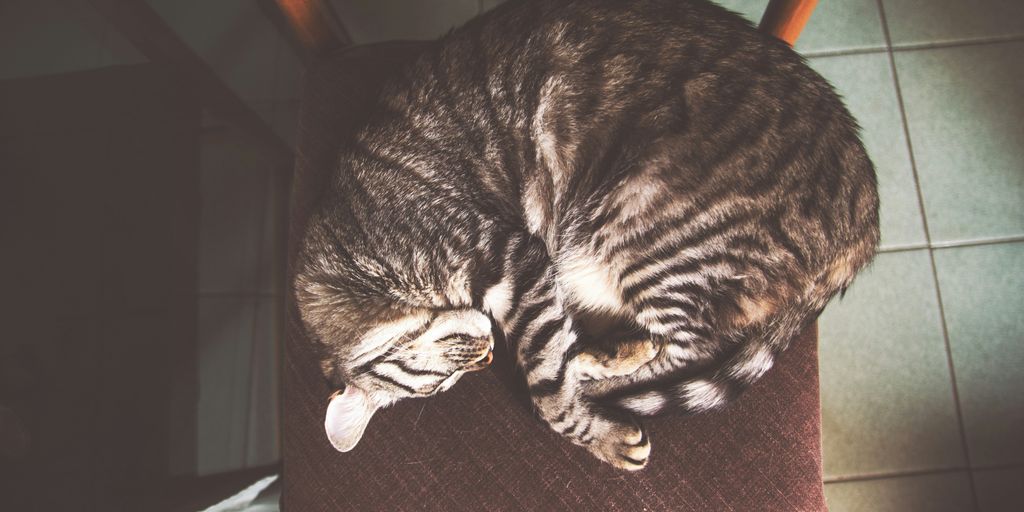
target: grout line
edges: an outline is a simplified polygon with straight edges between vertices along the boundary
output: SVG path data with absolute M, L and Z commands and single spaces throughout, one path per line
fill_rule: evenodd
M 925 237 L 928 244 L 928 255 L 940 319 L 940 323 L 946 355 L 947 366 L 949 373 L 964 459 L 968 468 L 972 466 L 959 393 L 954 362 L 950 342 L 945 310 L 939 281 L 930 231 L 913 145 L 905 103 L 900 82 L 890 33 L 882 0 L 876 0 L 879 11 L 890 66 L 910 161 Z M 968 470 L 971 496 L 974 510 L 979 510 L 978 495 L 973 471 Z
M 273 429 L 275 456 L 280 461 L 284 452 L 282 430 L 282 408 L 284 364 L 284 343 L 286 328 L 287 291 L 290 287 L 287 282 L 288 270 L 288 257 L 287 252 L 289 233 L 288 215 L 290 208 L 291 173 L 277 172 L 274 176 L 275 183 L 272 189 L 273 195 L 272 210 L 274 250 L 272 255 L 273 281 L 276 291 L 272 316 L 274 340 L 272 374 L 274 382 L 272 389 L 272 402 L 275 406 Z M 294 129 L 297 136 L 298 127 Z M 291 170 L 294 172 L 294 163 Z
M 929 245 L 926 243 L 924 244 L 914 244 L 902 246 L 893 246 L 885 248 L 878 249 L 875 254 L 895 253 L 929 249 Z
M 1024 464 L 1020 463 L 1008 463 L 1006 464 L 997 464 L 977 466 L 972 467 L 966 466 L 961 466 L 921 470 L 914 470 L 868 473 L 829 477 L 822 480 L 824 484 L 857 482 L 909 477 L 960 472 L 960 471 L 967 472 L 993 470 L 1024 468 Z
M 271 251 L 265 255 L 270 257 L 272 298 L 270 317 L 270 345 L 267 353 L 271 360 L 268 366 L 270 372 L 264 377 L 271 380 L 269 400 L 274 409 L 271 438 L 271 451 L 275 460 L 280 461 L 283 453 L 283 442 L 281 421 L 283 360 L 283 342 L 285 335 L 285 313 L 287 298 L 287 258 L 288 202 L 290 198 L 290 173 L 273 171 L 268 192 L 269 203 L 267 213 L 271 226 L 270 232 L 263 235 L 271 238 Z M 290 169 L 295 164 L 289 164 Z
M 887 52 L 887 48 L 883 46 L 881 47 L 856 48 L 833 50 L 821 50 L 802 52 L 801 55 L 807 58 L 824 58 L 842 56 L 857 55 L 866 54 L 885 53 Z
M 1024 35 L 1012 35 L 977 39 L 941 42 L 902 44 L 897 46 L 890 45 L 879 47 L 855 48 L 832 50 L 820 50 L 801 52 L 802 56 L 806 58 L 824 58 L 870 54 L 882 54 L 892 52 L 904 52 L 924 50 L 976 46 L 1012 42 L 1024 40 Z
M 1013 236 L 1001 237 L 982 240 L 953 241 L 947 242 L 940 242 L 931 244 L 931 248 L 936 249 L 967 247 L 1002 244 L 1015 243 L 1024 241 L 1024 235 L 1017 235 Z
M 1015 243 L 1024 242 L 1024 235 L 1016 235 L 986 239 L 969 240 L 927 243 L 921 243 L 905 245 L 897 245 L 881 248 L 875 252 L 878 254 L 904 252 L 917 250 L 961 248 Z
M 1011 42 L 1024 40 L 1024 35 L 1007 35 L 965 40 L 902 44 L 897 46 L 891 46 L 892 51 L 899 52 L 957 47 L 973 46 Z
M 257 297 L 252 300 L 253 315 L 251 319 L 249 365 L 248 394 L 247 392 L 244 439 L 244 467 L 250 467 L 250 446 L 253 423 L 253 413 L 254 393 L 256 382 L 261 376 L 256 374 L 254 369 L 262 367 L 257 362 L 258 354 L 265 354 L 265 352 L 257 350 L 257 344 L 262 341 L 272 340 L 271 337 L 262 337 L 258 335 L 257 331 L 260 326 L 260 301 Z M 266 224 L 273 214 L 271 206 L 274 199 L 274 178 L 275 174 L 272 169 L 267 174 L 263 188 L 263 214 L 260 218 L 258 241 L 256 253 L 256 269 L 253 278 L 258 284 L 262 278 L 264 263 L 267 255 L 263 253 L 267 236 Z
M 826 478 L 822 482 L 826 484 L 847 483 L 869 481 L 906 477 L 923 476 L 937 474 L 953 473 L 962 471 L 966 472 L 971 469 L 968 467 L 952 467 L 950 468 L 942 468 L 922 470 L 917 470 L 886 472 L 859 474 Z

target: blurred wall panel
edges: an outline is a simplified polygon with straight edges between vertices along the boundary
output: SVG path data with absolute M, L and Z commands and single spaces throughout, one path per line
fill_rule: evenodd
M 91 69 L 105 66 L 141 63 L 147 61 L 101 17 L 86 0 L 3 0 L 0 4 L 0 79 L 5 79 Z
M 4 287 L 3 330 L 0 342 L 0 402 L 14 410 L 32 435 L 28 456 L 0 461 L 0 510 L 149 510 L 162 500 L 169 466 L 194 467 L 196 379 L 196 302 L 199 189 L 198 155 L 200 127 L 200 107 L 152 66 L 121 67 L 0 82 L 0 202 L 3 206 L 0 263 L 0 280 Z

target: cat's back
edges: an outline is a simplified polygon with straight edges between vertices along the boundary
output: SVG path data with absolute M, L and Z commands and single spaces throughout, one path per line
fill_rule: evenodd
M 749 21 L 709 0 L 522 0 L 507 2 L 450 34 L 443 39 L 438 51 L 460 57 L 459 62 L 464 68 L 482 65 L 492 74 L 525 72 L 529 74 L 504 77 L 526 85 L 531 81 L 560 72 L 600 71 L 605 79 L 629 80 L 626 71 L 643 73 L 632 78 L 648 78 L 647 73 L 675 71 L 677 79 L 712 69 L 727 67 L 746 67 L 757 74 L 763 69 L 751 69 L 751 62 L 758 61 L 786 69 L 803 64 L 802 59 L 784 43 L 756 29 Z M 628 59 L 634 68 L 608 66 Z M 466 46 L 475 46 L 475 55 L 465 51 Z
M 476 77 L 487 82 L 481 93 L 504 109 L 511 133 L 525 138 L 516 145 L 523 196 L 531 195 L 531 165 L 537 163 L 551 182 L 544 187 L 550 196 L 539 202 L 560 203 L 565 210 L 614 193 L 624 178 L 644 172 L 670 190 L 677 200 L 704 206 L 736 196 L 756 197 L 767 203 L 788 203 L 787 210 L 804 212 L 803 217 L 824 219 L 824 229 L 855 238 L 871 238 L 877 215 L 874 170 L 858 137 L 858 128 L 834 89 L 786 44 L 761 32 L 737 15 L 705 0 L 577 0 L 565 2 L 541 1 L 511 2 L 450 36 L 438 51 L 461 55 L 454 69 L 473 69 Z M 570 214 L 555 207 L 545 217 L 550 222 Z M 456 49 L 474 48 L 461 54 Z
M 613 198 L 630 177 L 670 195 L 680 213 L 734 201 L 781 213 L 792 224 L 806 227 L 804 236 L 845 245 L 877 236 L 877 200 L 874 171 L 856 132 L 858 127 L 831 86 L 784 43 L 762 33 L 739 16 L 705 0 L 584 0 L 562 1 L 524 0 L 509 2 L 445 36 L 410 67 L 384 99 L 385 111 L 406 111 L 406 123 L 396 123 L 389 113 L 376 136 L 390 145 L 414 132 L 423 142 L 420 154 L 430 157 L 427 177 L 444 183 L 462 183 L 466 193 L 484 194 L 483 202 L 518 202 L 508 207 L 520 211 L 532 231 L 563 231 L 565 220 L 593 214 L 594 198 Z M 627 188 L 621 199 L 629 203 L 635 195 Z M 400 150 L 418 152 L 417 141 Z

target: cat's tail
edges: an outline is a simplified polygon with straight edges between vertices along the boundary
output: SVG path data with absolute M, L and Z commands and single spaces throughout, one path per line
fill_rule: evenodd
M 726 404 L 770 370 L 779 356 L 799 334 L 815 320 L 832 297 L 850 285 L 858 270 L 870 261 L 877 237 L 865 239 L 860 246 L 845 251 L 814 278 L 810 286 L 802 288 L 800 295 L 776 287 L 774 297 L 762 298 L 764 315 L 749 314 L 747 308 L 739 307 L 739 313 L 723 309 L 717 323 L 715 346 L 725 347 L 722 352 L 699 364 L 687 363 L 677 364 L 669 359 L 669 351 L 664 350 L 646 365 L 654 375 L 629 378 L 604 384 L 595 381 L 594 393 L 585 393 L 598 404 L 628 411 L 641 416 L 650 416 L 669 411 L 696 413 L 718 408 Z M 774 304 L 784 304 L 775 310 Z
M 663 412 L 678 411 L 696 413 L 719 408 L 732 400 L 742 391 L 762 377 L 774 364 L 777 357 L 817 314 L 817 312 L 795 312 L 778 317 L 769 323 L 754 325 L 732 334 L 731 350 L 714 364 L 707 365 L 702 369 L 680 369 L 645 381 L 633 383 L 602 394 L 596 401 L 643 416 L 652 416 Z

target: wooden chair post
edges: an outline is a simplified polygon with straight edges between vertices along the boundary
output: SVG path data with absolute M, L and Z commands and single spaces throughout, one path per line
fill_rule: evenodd
M 760 29 L 786 42 L 792 47 L 795 43 L 817 4 L 817 0 L 771 0 L 760 22 Z

